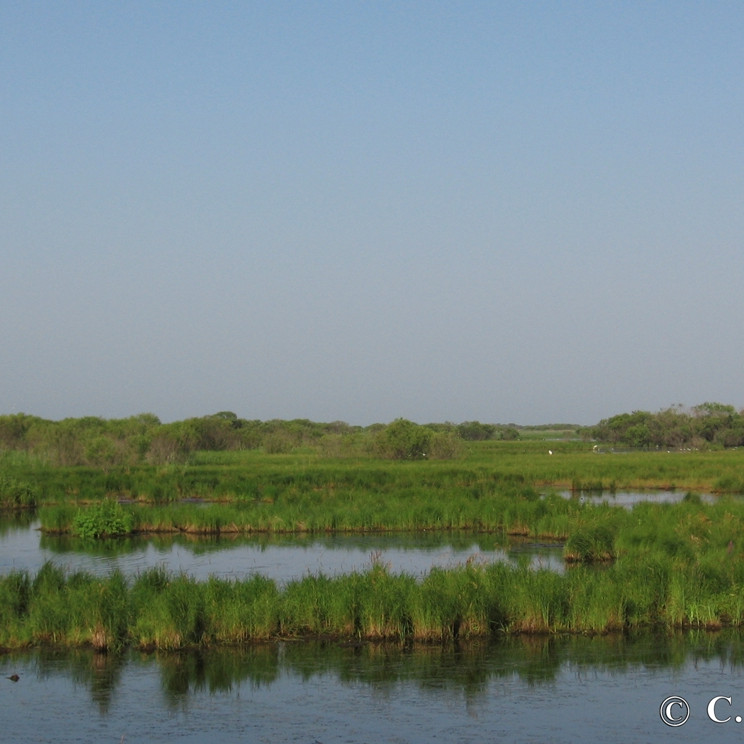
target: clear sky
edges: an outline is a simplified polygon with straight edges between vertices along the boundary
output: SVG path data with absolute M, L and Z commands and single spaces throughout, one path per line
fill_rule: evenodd
M 617 413 L 715 401 L 744 407 L 744 2 L 722 1 L 384 2 L 236 2 L 30 2 L 0 1 L 0 413 L 24 412 L 52 419 L 88 415 L 120 418 L 149 410 L 166 421 L 230 410 L 245 418 L 297 418 L 367 424 L 405 417 L 418 422 L 591 423 Z

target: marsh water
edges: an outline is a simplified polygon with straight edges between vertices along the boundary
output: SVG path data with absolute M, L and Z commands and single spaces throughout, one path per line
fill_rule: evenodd
M 655 490 L 640 492 L 600 492 L 590 491 L 579 493 L 568 491 L 559 492 L 563 498 L 579 499 L 582 503 L 605 504 L 627 508 L 631 508 L 637 503 L 681 503 L 687 496 L 687 492 L 676 490 Z M 712 494 L 697 494 L 702 502 L 712 503 L 716 500 Z
M 526 563 L 534 568 L 547 568 L 561 573 L 564 569 L 562 545 L 542 541 L 526 540 L 505 540 L 497 535 L 480 533 L 440 532 L 370 534 L 196 537 L 183 535 L 135 537 L 92 544 L 68 537 L 42 535 L 32 514 L 0 517 L 0 573 L 16 570 L 37 571 L 46 560 L 69 570 L 83 570 L 100 575 L 119 569 L 126 575 L 133 575 L 153 567 L 161 567 L 172 572 L 185 572 L 200 580 L 213 576 L 238 579 L 258 572 L 281 583 L 310 574 L 336 575 L 367 569 L 372 561 L 381 561 L 394 571 L 420 575 L 437 566 L 446 568 L 474 560 L 484 562 L 502 561 Z M 678 491 L 562 494 L 563 498 L 579 499 L 587 503 L 606 503 L 628 508 L 639 502 L 674 503 L 682 500 L 686 494 Z
M 449 567 L 472 561 L 491 562 L 495 561 L 524 562 L 534 567 L 563 571 L 562 546 L 558 544 L 523 540 L 506 542 L 497 535 L 430 532 L 424 533 L 364 534 L 301 536 L 248 536 L 195 537 L 183 535 L 135 537 L 99 542 L 83 541 L 67 536 L 47 536 L 38 531 L 38 523 L 29 518 L 0 520 L 0 574 L 22 569 L 34 573 L 48 560 L 70 571 L 82 570 L 104 576 L 116 569 L 131 577 L 151 567 L 161 567 L 170 572 L 184 572 L 198 579 L 206 579 L 211 575 L 223 578 L 243 578 L 258 573 L 282 583 L 311 574 L 335 575 L 365 570 L 373 562 L 382 562 L 394 571 L 422 575 L 434 566 Z
M 400 647 L 396 646 L 288 643 L 197 653 L 98 655 L 88 651 L 56 653 L 41 650 L 0 656 L 0 708 L 5 740 L 16 742 L 226 742 L 297 742 L 302 744 L 458 742 L 523 742 L 582 743 L 657 742 L 742 741 L 744 726 L 735 722 L 744 712 L 744 672 L 741 641 L 737 635 L 695 634 L 675 637 L 521 638 L 482 644 Z M 661 705 L 674 694 L 689 703 L 689 718 L 683 727 L 664 725 L 659 708 L 669 712 L 673 724 L 682 719 L 683 704 Z M 714 722 L 708 715 L 709 702 L 722 696 L 713 706 Z M 17 683 L 5 678 L 17 674 Z
M 85 650 L 57 652 L 43 649 L 0 655 L 0 718 L 3 740 L 18 742 L 299 742 L 305 744 L 407 742 L 697 742 L 706 736 L 721 742 L 744 740 L 744 641 L 737 633 L 721 632 L 653 636 L 527 637 L 445 646 L 288 642 L 188 653 L 154 654 L 130 650 L 122 654 L 98 654 Z M 116 568 L 131 576 L 154 565 L 204 578 L 211 575 L 240 578 L 259 572 L 283 583 L 310 573 L 336 574 L 367 568 L 373 560 L 386 562 L 392 570 L 423 574 L 435 565 L 450 566 L 470 560 L 524 562 L 536 568 L 564 571 L 560 546 L 530 542 L 504 542 L 496 536 L 473 533 L 216 539 L 157 538 L 109 541 L 95 547 L 66 538 L 42 536 L 32 514 L 0 520 L 0 574 L 16 569 L 34 572 L 48 559 L 68 569 L 106 574 Z M 673 695 L 689 703 L 689 718 L 683 726 L 666 726 L 659 708 L 669 712 L 675 724 L 682 720 L 683 703 L 661 704 Z

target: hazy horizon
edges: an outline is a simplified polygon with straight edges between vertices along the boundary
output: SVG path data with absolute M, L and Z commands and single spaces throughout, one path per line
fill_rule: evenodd
M 393 420 L 591 425 L 619 413 L 715 401 L 742 408 L 744 280 L 744 5 L 738 2 L 610 3 L 281 2 L 266 3 L 6 3 L 0 6 L 3 267 L 0 273 L 0 411 L 58 419 L 89 415 L 115 419 L 150 411 L 166 422 L 228 410 L 248 419 L 305 419 L 365 425 Z

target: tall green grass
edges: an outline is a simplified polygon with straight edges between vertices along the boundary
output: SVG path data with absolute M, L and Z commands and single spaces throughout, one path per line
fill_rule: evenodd
M 260 501 L 221 503 L 181 503 L 166 505 L 121 504 L 109 500 L 82 506 L 60 505 L 42 507 L 39 512 L 42 529 L 49 533 L 70 533 L 82 536 L 101 537 L 147 532 L 182 532 L 198 534 L 241 533 L 296 533 L 442 530 L 484 531 L 565 538 L 581 511 L 581 505 L 556 496 L 543 501 L 533 489 L 494 488 L 476 497 L 459 494 L 443 494 L 423 487 L 411 488 L 387 495 L 358 495 L 342 491 L 321 496 L 315 493 L 299 493 L 271 502 Z
M 20 480 L 16 478 L 5 476 L 0 476 L 0 507 L 6 509 L 31 508 L 36 506 L 39 496 L 37 487 L 27 480 Z
M 153 568 L 128 581 L 119 572 L 100 579 L 81 572 L 68 574 L 47 562 L 34 577 L 24 572 L 12 572 L 0 579 L 0 647 L 13 648 L 34 645 L 90 646 L 102 652 L 132 645 L 142 648 L 168 650 L 289 638 L 326 637 L 339 639 L 440 642 L 508 634 L 603 633 L 652 627 L 657 629 L 743 627 L 744 603 L 740 593 L 744 572 L 727 547 L 694 555 L 672 555 L 660 548 L 644 548 L 601 569 L 580 565 L 563 574 L 500 563 L 486 565 L 473 562 L 451 569 L 433 569 L 421 578 L 393 572 L 377 562 L 364 571 L 336 577 L 306 576 L 281 587 L 266 577 L 254 576 L 238 581 L 213 578 L 203 581 Z

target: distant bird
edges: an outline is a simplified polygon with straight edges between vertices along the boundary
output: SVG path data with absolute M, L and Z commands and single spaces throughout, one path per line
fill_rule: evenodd
M 549 449 L 548 452 L 549 455 L 553 455 L 553 451 Z
M 14 674 L 11 675 L 7 677 L 7 679 L 15 683 L 16 682 L 18 682 L 20 678 L 19 675 L 14 673 Z

